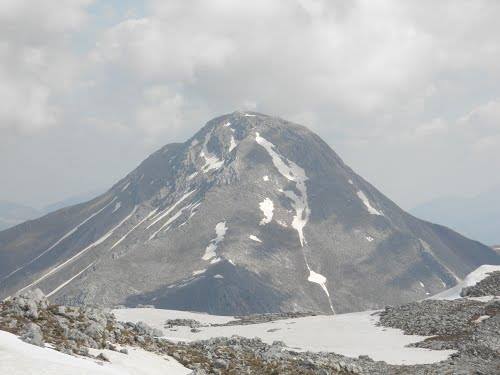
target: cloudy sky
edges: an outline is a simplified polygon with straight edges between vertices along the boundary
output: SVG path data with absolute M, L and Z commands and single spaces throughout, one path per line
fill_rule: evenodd
M 307 125 L 324 138 L 357 172 L 406 209 L 438 196 L 475 194 L 500 184 L 500 2 L 496 0 L 453 1 L 329 0 L 153 0 L 149 1 L 119 0 L 0 0 L 0 199 L 39 206 L 90 190 L 106 188 L 131 170 L 150 153 L 163 144 L 186 139 L 212 117 L 241 108 L 277 115 Z

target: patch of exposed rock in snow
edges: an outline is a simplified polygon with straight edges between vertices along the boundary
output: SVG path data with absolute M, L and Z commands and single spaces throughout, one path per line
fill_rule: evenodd
M 121 201 L 118 201 L 115 205 L 114 209 L 113 209 L 112 213 L 114 213 L 118 210 L 120 209 L 121 205 Z
M 398 329 L 377 326 L 379 317 L 373 315 L 373 311 L 324 316 L 314 316 L 280 320 L 258 324 L 203 327 L 200 332 L 194 333 L 187 327 L 176 327 L 176 331 L 166 332 L 166 338 L 175 341 L 192 341 L 201 340 L 217 337 L 230 337 L 234 334 L 249 338 L 259 337 L 265 342 L 270 344 L 274 341 L 283 341 L 288 347 L 298 351 L 333 352 L 352 357 L 356 357 L 360 355 L 368 355 L 376 361 L 385 361 L 390 364 L 417 364 L 438 362 L 445 359 L 455 351 L 449 350 L 432 350 L 414 347 L 408 347 L 409 344 L 425 340 L 425 336 L 407 335 Z M 216 316 L 179 311 L 150 309 L 121 309 L 113 311 L 119 320 L 137 322 L 142 320 L 154 328 L 163 329 L 165 321 L 169 319 L 194 319 L 203 324 L 223 324 L 234 319 L 230 317 Z
M 276 169 L 287 179 L 296 183 L 296 187 L 299 193 L 298 195 L 293 191 L 282 191 L 292 202 L 292 206 L 296 213 L 292 221 L 292 227 L 298 232 L 301 246 L 304 246 L 305 242 L 303 230 L 309 219 L 310 211 L 308 204 L 308 200 L 306 183 L 307 177 L 305 171 L 295 163 L 284 157 L 276 151 L 276 146 L 264 138 L 256 131 L 256 142 L 266 150 L 270 156 Z
M 365 206 L 368 212 L 373 215 L 378 215 L 383 216 L 383 213 L 372 206 L 369 200 L 365 194 L 361 191 L 360 190 L 356 192 L 358 196 Z
M 258 237 L 254 235 L 250 235 L 249 238 L 254 241 L 257 242 L 262 243 L 262 242 Z
M 438 299 L 451 300 L 461 298 L 460 293 L 463 288 L 470 287 L 475 285 L 487 277 L 489 273 L 496 271 L 500 271 L 500 265 L 482 265 L 472 272 L 468 274 L 465 278 L 452 288 L 448 289 L 433 296 L 429 299 Z
M 267 224 L 271 222 L 273 217 L 274 205 L 272 200 L 268 198 L 266 198 L 261 202 L 259 204 L 260 210 L 264 213 L 264 218 L 260 221 L 259 225 L 263 225 Z
M 215 228 L 216 236 L 214 239 L 212 239 L 210 243 L 207 247 L 203 256 L 202 259 L 207 261 L 217 257 L 216 256 L 216 250 L 219 243 L 223 241 L 225 235 L 228 229 L 225 221 L 216 224 Z
M 43 348 L 23 342 L 14 335 L 4 331 L 0 331 L 0 369 L 2 374 L 17 375 L 35 374 L 40 375 L 61 375 L 65 374 L 84 375 L 161 375 L 165 374 L 174 375 L 187 375 L 193 371 L 184 367 L 172 357 L 160 355 L 137 348 L 127 348 L 128 354 L 121 353 L 109 350 L 91 350 L 97 353 L 103 353 L 111 362 L 98 361 L 94 359 L 68 355 L 49 348 Z

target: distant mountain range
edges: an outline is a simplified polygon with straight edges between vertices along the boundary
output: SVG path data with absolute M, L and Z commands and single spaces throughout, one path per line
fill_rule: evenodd
M 471 198 L 463 197 L 446 197 L 435 199 L 417 206 L 409 211 L 417 217 L 447 226 L 469 237 L 490 245 L 496 245 L 500 244 L 500 186 Z
M 0 230 L 6 229 L 10 227 L 14 226 L 27 220 L 35 218 L 41 216 L 41 212 L 39 210 L 23 205 L 11 202 L 5 201 L 0 201 Z
M 228 315 L 264 312 L 295 311 L 345 312 L 379 308 L 424 298 L 455 285 L 464 276 L 482 264 L 500 264 L 500 256 L 490 248 L 441 226 L 420 220 L 408 214 L 347 166 L 323 140 L 305 127 L 259 113 L 235 112 L 212 119 L 187 142 L 165 145 L 105 193 L 88 202 L 61 209 L 43 217 L 0 232 L 0 297 L 6 297 L 18 291 L 39 287 L 54 301 L 66 304 L 143 305 Z
M 95 190 L 89 192 L 76 195 L 68 198 L 45 206 L 39 209 L 13 202 L 5 201 L 0 201 L 0 230 L 3 230 L 24 222 L 30 220 L 37 218 L 60 209 L 90 200 L 100 194 L 103 190 Z

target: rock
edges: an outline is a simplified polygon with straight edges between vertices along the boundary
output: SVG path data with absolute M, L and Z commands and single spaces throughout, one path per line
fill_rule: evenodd
M 223 369 L 227 369 L 229 366 L 228 362 L 226 360 L 220 359 L 216 359 L 214 362 L 214 367 L 216 368 Z
M 25 332 L 21 337 L 22 340 L 33 345 L 44 347 L 44 343 L 43 336 L 40 326 L 34 323 L 29 323 L 26 328 Z
M 170 328 L 180 326 L 185 326 L 191 328 L 199 328 L 203 326 L 200 322 L 192 319 L 170 319 L 165 322 L 165 328 Z
M 108 356 L 104 353 L 101 352 L 96 358 L 107 362 L 110 362 L 110 360 Z
M 128 349 L 124 348 L 121 348 L 119 352 L 123 354 L 128 354 Z
M 91 322 L 85 330 L 84 333 L 94 339 L 100 339 L 102 336 L 105 329 L 105 327 L 100 324 L 96 322 Z

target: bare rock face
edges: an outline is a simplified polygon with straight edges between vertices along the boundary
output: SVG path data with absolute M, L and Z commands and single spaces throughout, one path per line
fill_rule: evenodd
M 481 264 L 500 264 L 500 256 L 491 249 L 443 227 L 422 221 L 406 213 L 346 165 L 328 145 L 306 128 L 281 119 L 256 113 L 235 112 L 211 120 L 187 142 L 167 145 L 150 156 L 133 171 L 104 194 L 89 202 L 66 208 L 0 233 L 0 298 L 40 287 L 52 301 L 68 305 L 91 304 L 105 305 L 152 305 L 163 308 L 203 311 L 216 314 L 237 315 L 302 311 L 343 312 L 377 308 L 421 299 L 455 285 L 458 280 Z

